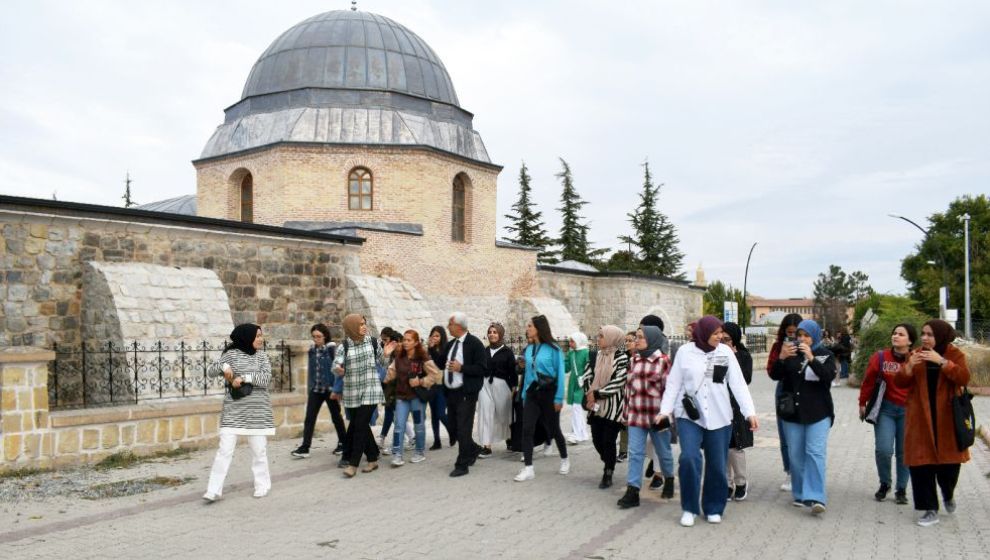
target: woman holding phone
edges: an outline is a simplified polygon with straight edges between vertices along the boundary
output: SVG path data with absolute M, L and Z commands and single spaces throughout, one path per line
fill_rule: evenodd
M 785 342 L 796 343 L 797 326 L 802 320 L 801 315 L 792 313 L 784 317 L 779 327 L 776 340 L 770 348 L 766 370 L 769 375 L 777 361 L 795 356 L 797 352 L 796 347 L 788 348 L 785 356 L 781 358 L 781 353 L 784 349 Z M 788 445 L 784 431 L 782 419 L 778 416 L 776 421 L 783 468 L 785 475 L 785 479 L 779 490 L 788 492 L 792 490 L 790 465 L 788 453 Z M 778 381 L 775 392 L 775 398 L 779 398 L 783 385 Z

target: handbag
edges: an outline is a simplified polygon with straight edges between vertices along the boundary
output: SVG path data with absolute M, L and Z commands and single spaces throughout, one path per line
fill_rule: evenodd
M 527 390 L 530 391 L 550 391 L 556 388 L 557 377 L 546 374 L 536 369 L 536 379 Z M 535 370 L 536 366 L 535 357 L 538 352 L 539 346 L 532 350 L 531 354 L 531 358 Z
M 976 425 L 975 414 L 972 403 L 973 394 L 969 392 L 967 387 L 964 386 L 959 394 L 953 395 L 951 402 L 957 446 L 960 452 L 964 451 L 973 445 L 975 441 L 975 431 Z
M 231 384 L 227 384 L 232 400 L 238 400 L 245 397 L 249 395 L 253 392 L 253 384 L 251 383 L 242 382 L 240 387 L 235 387 Z
M 878 379 L 874 387 L 870 397 L 865 407 L 866 411 L 863 420 L 868 423 L 875 425 L 880 413 L 881 406 L 887 389 L 885 380 L 883 377 L 884 368 L 883 351 L 878 352 L 879 362 L 879 370 Z
M 795 394 L 788 392 L 781 392 L 776 398 L 776 408 L 777 416 L 781 418 L 788 418 L 793 417 L 796 413 L 796 405 Z

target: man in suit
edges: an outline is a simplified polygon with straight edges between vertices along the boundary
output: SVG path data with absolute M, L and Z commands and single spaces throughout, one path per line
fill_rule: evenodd
M 457 440 L 458 452 L 454 470 L 450 474 L 451 478 L 468 474 L 468 467 L 474 464 L 480 449 L 473 439 L 473 425 L 478 396 L 487 370 L 486 350 L 481 340 L 468 332 L 467 318 L 464 313 L 456 312 L 451 314 L 447 327 L 452 339 L 446 347 L 447 365 L 443 375 L 447 402 L 448 426 L 454 430 L 452 437 Z

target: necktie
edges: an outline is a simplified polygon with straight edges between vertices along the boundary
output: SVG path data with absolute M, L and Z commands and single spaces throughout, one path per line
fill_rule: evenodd
M 455 339 L 451 352 L 448 358 L 448 363 L 451 361 L 456 359 L 457 353 L 459 347 L 460 341 L 459 339 Z M 448 375 L 447 379 L 448 381 L 448 385 L 452 385 L 454 378 L 454 372 L 451 371 L 448 365 Z

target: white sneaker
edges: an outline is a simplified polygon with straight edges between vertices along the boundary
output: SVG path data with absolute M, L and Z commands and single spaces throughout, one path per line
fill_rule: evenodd
M 573 445 L 578 444 L 580 440 L 573 434 L 569 434 L 566 436 L 566 440 L 568 444 Z
M 209 503 L 213 503 L 221 499 L 221 495 L 208 492 L 202 496 L 203 500 Z
M 553 455 L 554 449 L 552 444 L 545 444 L 543 450 L 543 454 L 545 457 L 549 457 Z
M 706 518 L 708 522 L 709 523 L 713 524 L 717 524 L 721 523 L 722 519 L 721 515 L 717 514 L 711 514 L 713 515 L 708 515 Z
M 932 510 L 927 510 L 917 521 L 918 526 L 926 527 L 931 526 L 938 523 L 939 521 L 938 515 L 936 511 Z
M 400 467 L 404 465 L 405 463 L 401 455 L 395 455 L 391 461 L 391 465 L 394 467 Z
M 269 491 L 269 490 L 265 489 L 267 490 L 255 490 L 254 494 L 253 495 L 254 498 L 263 498 L 267 496 Z
M 426 457 L 425 454 L 417 452 L 418 453 L 414 453 L 411 459 L 412 464 L 413 463 L 418 463 L 424 461 L 425 461 Z
M 558 470 L 559 474 L 563 475 L 567 475 L 570 471 L 570 464 L 569 459 L 565 458 L 561 459 L 559 471 Z
M 520 458 L 520 462 L 525 462 L 525 458 L 524 454 L 521 454 Z
M 785 491 L 789 492 L 792 491 L 792 487 L 791 478 L 789 474 L 787 474 L 784 482 L 781 484 L 780 489 L 781 491 Z
M 392 455 L 392 451 L 391 447 L 381 447 L 380 452 L 383 455 Z
M 517 482 L 522 482 L 535 479 L 535 474 L 533 466 L 526 466 L 513 478 Z
M 680 525 L 684 527 L 690 527 L 694 526 L 695 522 L 695 514 L 686 511 L 682 513 L 680 521 Z

